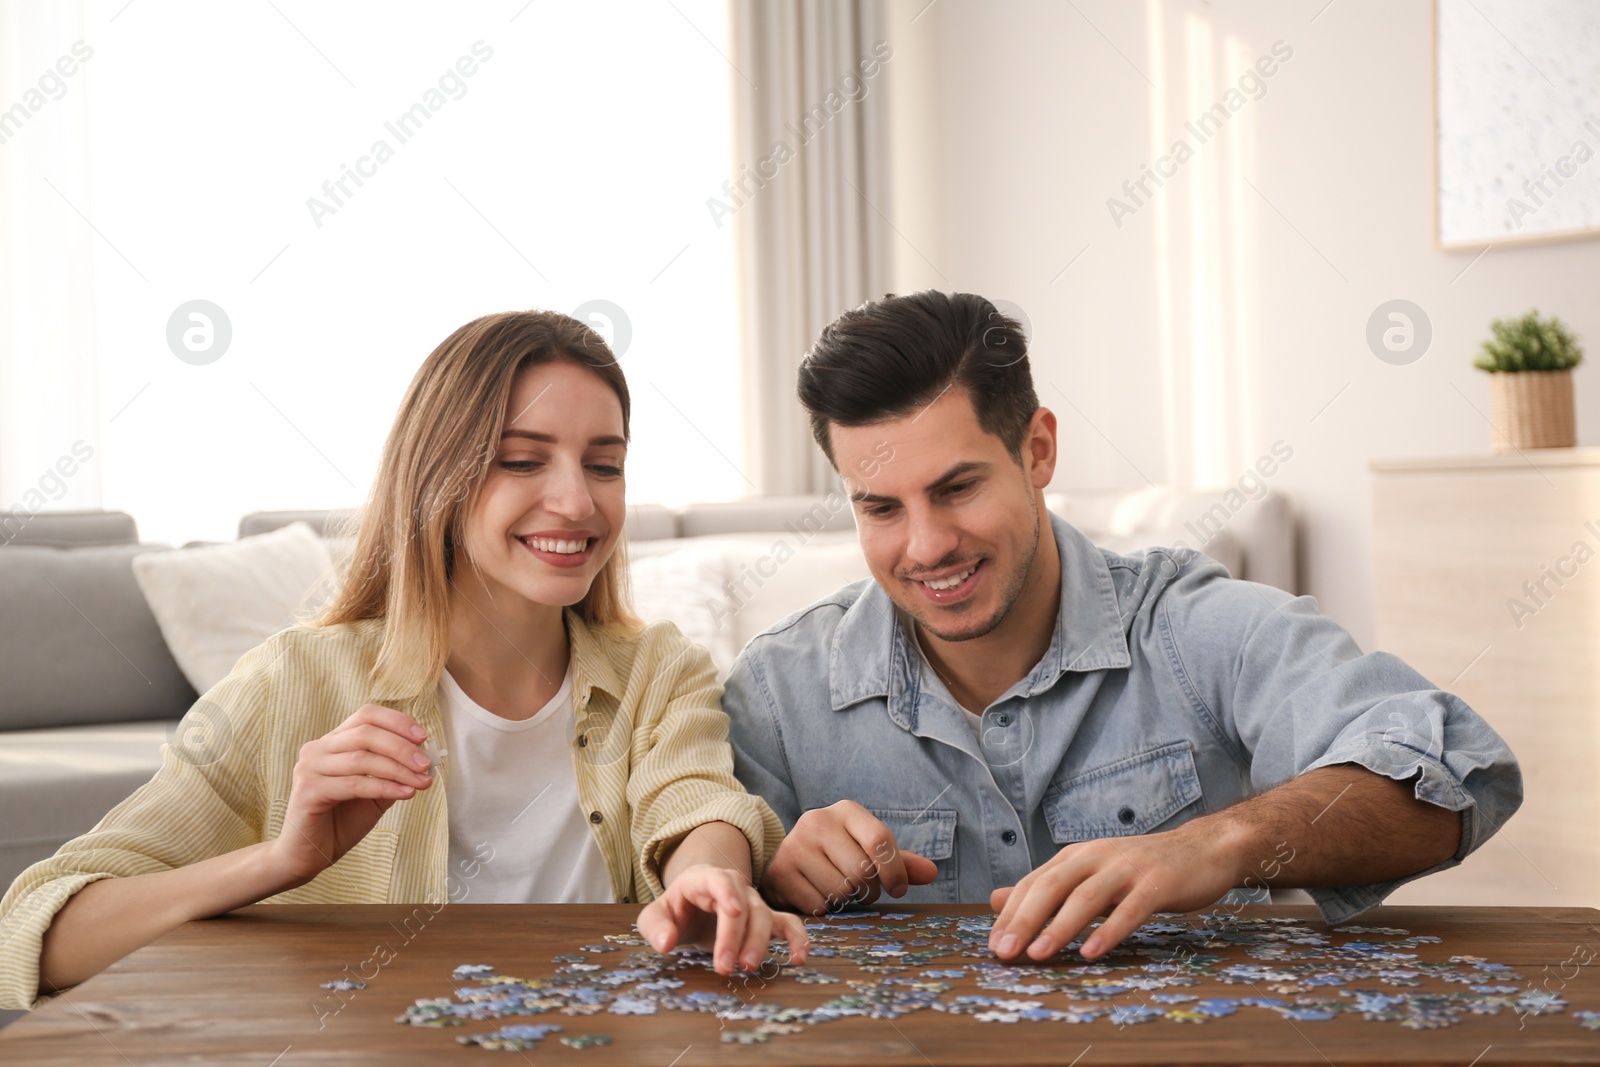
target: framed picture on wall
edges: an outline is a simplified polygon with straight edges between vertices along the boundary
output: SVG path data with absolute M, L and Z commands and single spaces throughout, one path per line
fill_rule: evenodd
M 1434 22 L 1436 242 L 1441 249 L 1474 249 L 1493 244 L 1600 237 L 1600 4 L 1590 0 L 1434 0 Z

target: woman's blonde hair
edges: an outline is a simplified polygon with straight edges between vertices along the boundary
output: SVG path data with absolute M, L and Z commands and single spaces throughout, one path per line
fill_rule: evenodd
M 376 618 L 385 619 L 382 647 L 373 672 L 374 680 L 395 679 L 419 662 L 427 665 L 429 681 L 436 681 L 448 661 L 451 635 L 450 584 L 460 568 L 466 522 L 497 452 L 514 378 L 523 368 L 563 360 L 585 366 L 612 389 L 620 402 L 625 439 L 629 435 L 630 399 L 624 375 L 605 340 L 585 323 L 553 311 L 524 311 L 489 314 L 458 328 L 431 353 L 410 383 L 385 445 L 376 482 L 359 517 L 353 554 L 342 586 L 312 625 L 324 626 Z M 574 610 L 588 623 L 633 630 L 642 625 L 632 610 L 628 594 L 624 538 L 619 535 L 614 552 Z

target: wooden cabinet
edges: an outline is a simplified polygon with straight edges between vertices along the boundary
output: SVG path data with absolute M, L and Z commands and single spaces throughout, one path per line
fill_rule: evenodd
M 1403 887 L 1389 902 L 1600 906 L 1600 448 L 1532 450 L 1501 456 L 1372 461 L 1376 638 L 1378 648 L 1397 654 L 1439 686 L 1462 697 L 1495 727 L 1517 755 L 1524 775 L 1525 803 L 1501 832 L 1458 868 Z

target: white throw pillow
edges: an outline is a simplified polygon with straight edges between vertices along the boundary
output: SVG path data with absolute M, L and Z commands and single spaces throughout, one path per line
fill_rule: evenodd
M 719 680 L 725 678 L 738 651 L 731 628 L 725 626 L 714 607 L 722 598 L 724 569 L 717 544 L 673 539 L 670 543 L 682 547 L 630 559 L 629 574 L 633 604 L 639 616 L 647 622 L 672 621 L 688 639 L 707 647 L 716 666 Z
M 1198 545 L 1192 531 L 1180 527 L 1144 529 L 1128 533 L 1102 533 L 1091 530 L 1081 531 L 1095 544 L 1125 555 L 1139 549 L 1158 546 L 1172 548 L 1181 545 L 1210 557 L 1223 565 L 1234 577 L 1240 573 L 1243 560 L 1243 549 L 1230 529 L 1219 530 L 1206 544 Z
M 731 629 L 736 654 L 748 641 L 780 621 L 844 586 L 871 575 L 854 531 L 813 535 L 803 542 L 793 534 L 759 535 L 727 543 L 724 555 L 726 579 L 718 613 L 725 629 Z
M 306 522 L 296 522 L 274 531 L 228 543 L 136 556 L 132 568 L 168 647 L 187 679 L 202 694 L 225 677 L 244 654 L 297 621 L 296 612 L 310 613 L 328 596 L 334 559 L 326 543 Z
M 707 647 L 723 679 L 748 640 L 784 618 L 846 584 L 869 574 L 853 532 L 816 535 L 803 542 L 790 533 L 764 533 L 677 539 L 665 542 L 646 542 L 647 550 L 630 544 L 630 577 L 634 606 L 645 621 L 672 620 L 687 637 Z

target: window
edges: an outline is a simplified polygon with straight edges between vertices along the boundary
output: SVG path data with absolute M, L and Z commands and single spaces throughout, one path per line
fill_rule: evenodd
M 73 205 L 95 226 L 93 300 L 98 338 L 102 505 L 134 513 L 147 540 L 231 539 L 239 516 L 254 509 L 347 507 L 365 499 L 397 404 L 420 361 L 454 328 L 484 312 L 537 306 L 572 312 L 587 306 L 601 332 L 630 334 L 622 359 L 634 401 L 630 502 L 727 499 L 749 490 L 739 469 L 743 431 L 736 359 L 731 227 L 718 227 L 705 206 L 729 173 L 730 95 L 725 6 L 717 0 L 615 4 L 329 5 L 277 0 L 273 4 L 111 3 L 87 9 L 90 203 Z M 37 182 L 39 210 L 69 211 L 59 195 Z M 227 316 L 209 318 L 189 318 L 187 303 L 206 300 Z M 197 351 L 188 363 L 169 348 L 169 334 Z M 605 307 L 621 308 L 627 327 L 610 322 Z

